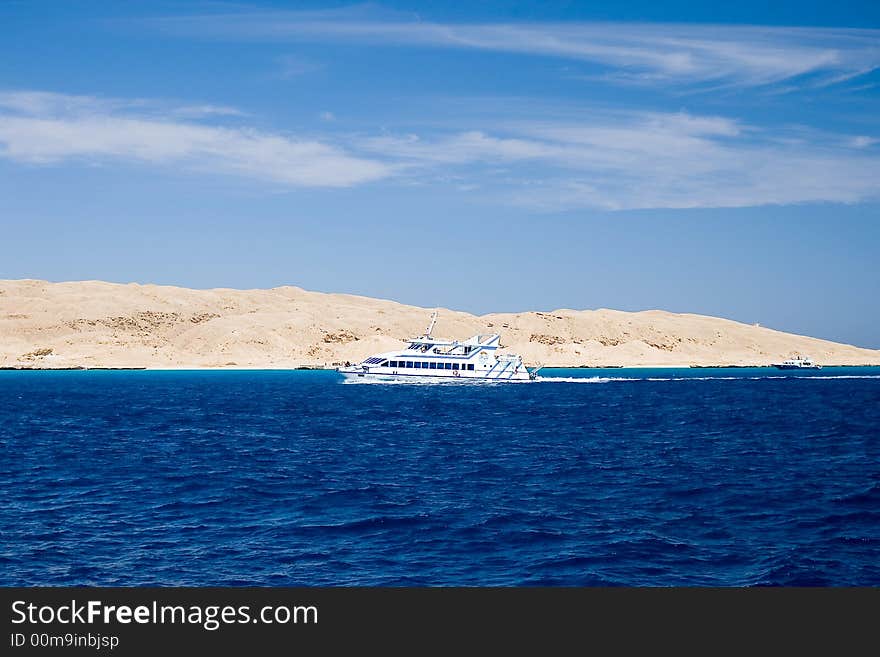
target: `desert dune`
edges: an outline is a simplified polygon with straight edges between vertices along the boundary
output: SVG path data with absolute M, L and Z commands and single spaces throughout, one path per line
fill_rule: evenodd
M 400 347 L 408 337 L 423 333 L 432 310 L 368 297 L 313 292 L 290 286 L 250 290 L 221 289 L 199 290 L 160 285 L 118 284 L 96 281 L 54 283 L 37 280 L 0 280 L 0 368 L 136 367 L 153 368 L 271 368 L 326 367 Z M 440 308 L 435 336 L 463 339 L 477 333 L 501 333 L 503 350 L 521 354 L 528 365 L 563 366 L 659 366 L 768 365 L 797 353 L 808 355 L 822 365 L 880 365 L 880 352 L 713 317 L 660 311 L 566 310 L 476 315 Z

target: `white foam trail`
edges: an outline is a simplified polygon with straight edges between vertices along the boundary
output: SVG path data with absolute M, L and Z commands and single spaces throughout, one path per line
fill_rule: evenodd
M 741 377 L 729 376 L 727 377 L 661 377 L 647 378 L 648 381 L 672 381 L 693 380 L 698 381 L 721 380 L 744 380 L 749 379 L 770 378 L 768 377 Z
M 793 379 L 806 380 L 867 379 L 880 379 L 880 375 L 845 375 L 800 375 L 733 376 L 673 377 L 570 377 L 538 376 L 534 382 L 545 383 L 606 384 L 604 383 L 645 381 L 649 382 L 690 381 L 745 381 Z M 425 378 L 386 378 L 365 377 L 361 378 L 345 378 L 343 384 L 362 385 L 406 385 L 410 386 L 463 385 L 504 385 L 514 383 L 531 383 L 527 380 L 509 380 Z
M 583 384 L 588 383 L 592 384 L 613 382 L 618 381 L 637 381 L 642 379 L 634 378 L 610 377 L 544 377 L 538 376 L 535 381 L 541 383 L 576 383 Z
M 537 382 L 587 383 L 598 383 L 644 381 L 652 382 L 687 381 L 708 381 L 765 380 L 783 379 L 816 380 L 857 379 L 880 379 L 880 375 L 831 375 L 825 376 L 807 375 L 803 376 L 791 375 L 768 375 L 766 376 L 752 376 L 748 377 L 742 376 L 670 377 L 646 377 L 642 378 L 622 377 L 538 377 Z
M 822 380 L 843 379 L 880 379 L 880 375 L 829 375 L 827 376 L 814 376 L 792 377 L 791 378 L 814 379 Z M 782 378 L 787 378 L 789 377 L 779 377 Z

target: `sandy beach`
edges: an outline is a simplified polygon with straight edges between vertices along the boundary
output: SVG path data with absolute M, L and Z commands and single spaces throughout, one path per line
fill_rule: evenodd
M 199 290 L 160 285 L 118 284 L 95 281 L 53 283 L 36 280 L 0 280 L 0 368 L 268 368 L 331 367 L 345 361 L 358 361 L 371 354 L 397 348 L 409 337 L 424 332 L 431 310 L 378 299 L 342 294 L 319 293 L 288 286 L 262 290 L 209 289 Z M 798 353 L 808 355 L 822 365 L 880 365 L 880 352 L 713 317 L 656 310 L 629 312 L 602 309 L 488 314 L 481 316 L 440 308 L 435 336 L 463 339 L 477 333 L 501 333 L 503 350 L 521 354 L 528 364 L 552 367 L 613 366 L 764 366 Z

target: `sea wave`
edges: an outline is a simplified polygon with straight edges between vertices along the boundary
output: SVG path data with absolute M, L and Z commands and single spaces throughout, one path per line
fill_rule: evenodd
M 497 381 L 371 381 L 363 388 L 339 386 L 335 374 L 322 372 L 126 372 L 0 375 L 0 443 L 10 467 L 0 467 L 2 547 L 0 551 L 0 586 L 248 585 L 253 586 L 591 586 L 880 585 L 880 472 L 875 445 L 880 416 L 877 380 L 880 370 L 822 370 L 820 379 L 774 371 L 600 370 L 543 371 L 542 383 L 599 383 L 608 385 L 507 386 Z M 649 381 L 646 377 L 678 381 L 710 380 L 685 386 Z

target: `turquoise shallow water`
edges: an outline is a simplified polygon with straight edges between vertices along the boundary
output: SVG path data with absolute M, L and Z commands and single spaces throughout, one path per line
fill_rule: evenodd
M 734 585 L 779 584 L 880 585 L 880 368 L 829 368 L 791 373 L 770 369 L 613 369 L 544 370 L 539 384 L 343 384 L 335 372 L 310 371 L 102 372 L 0 372 L 0 486 L 0 584 L 213 584 L 248 585 L 391 584 L 442 585 Z

